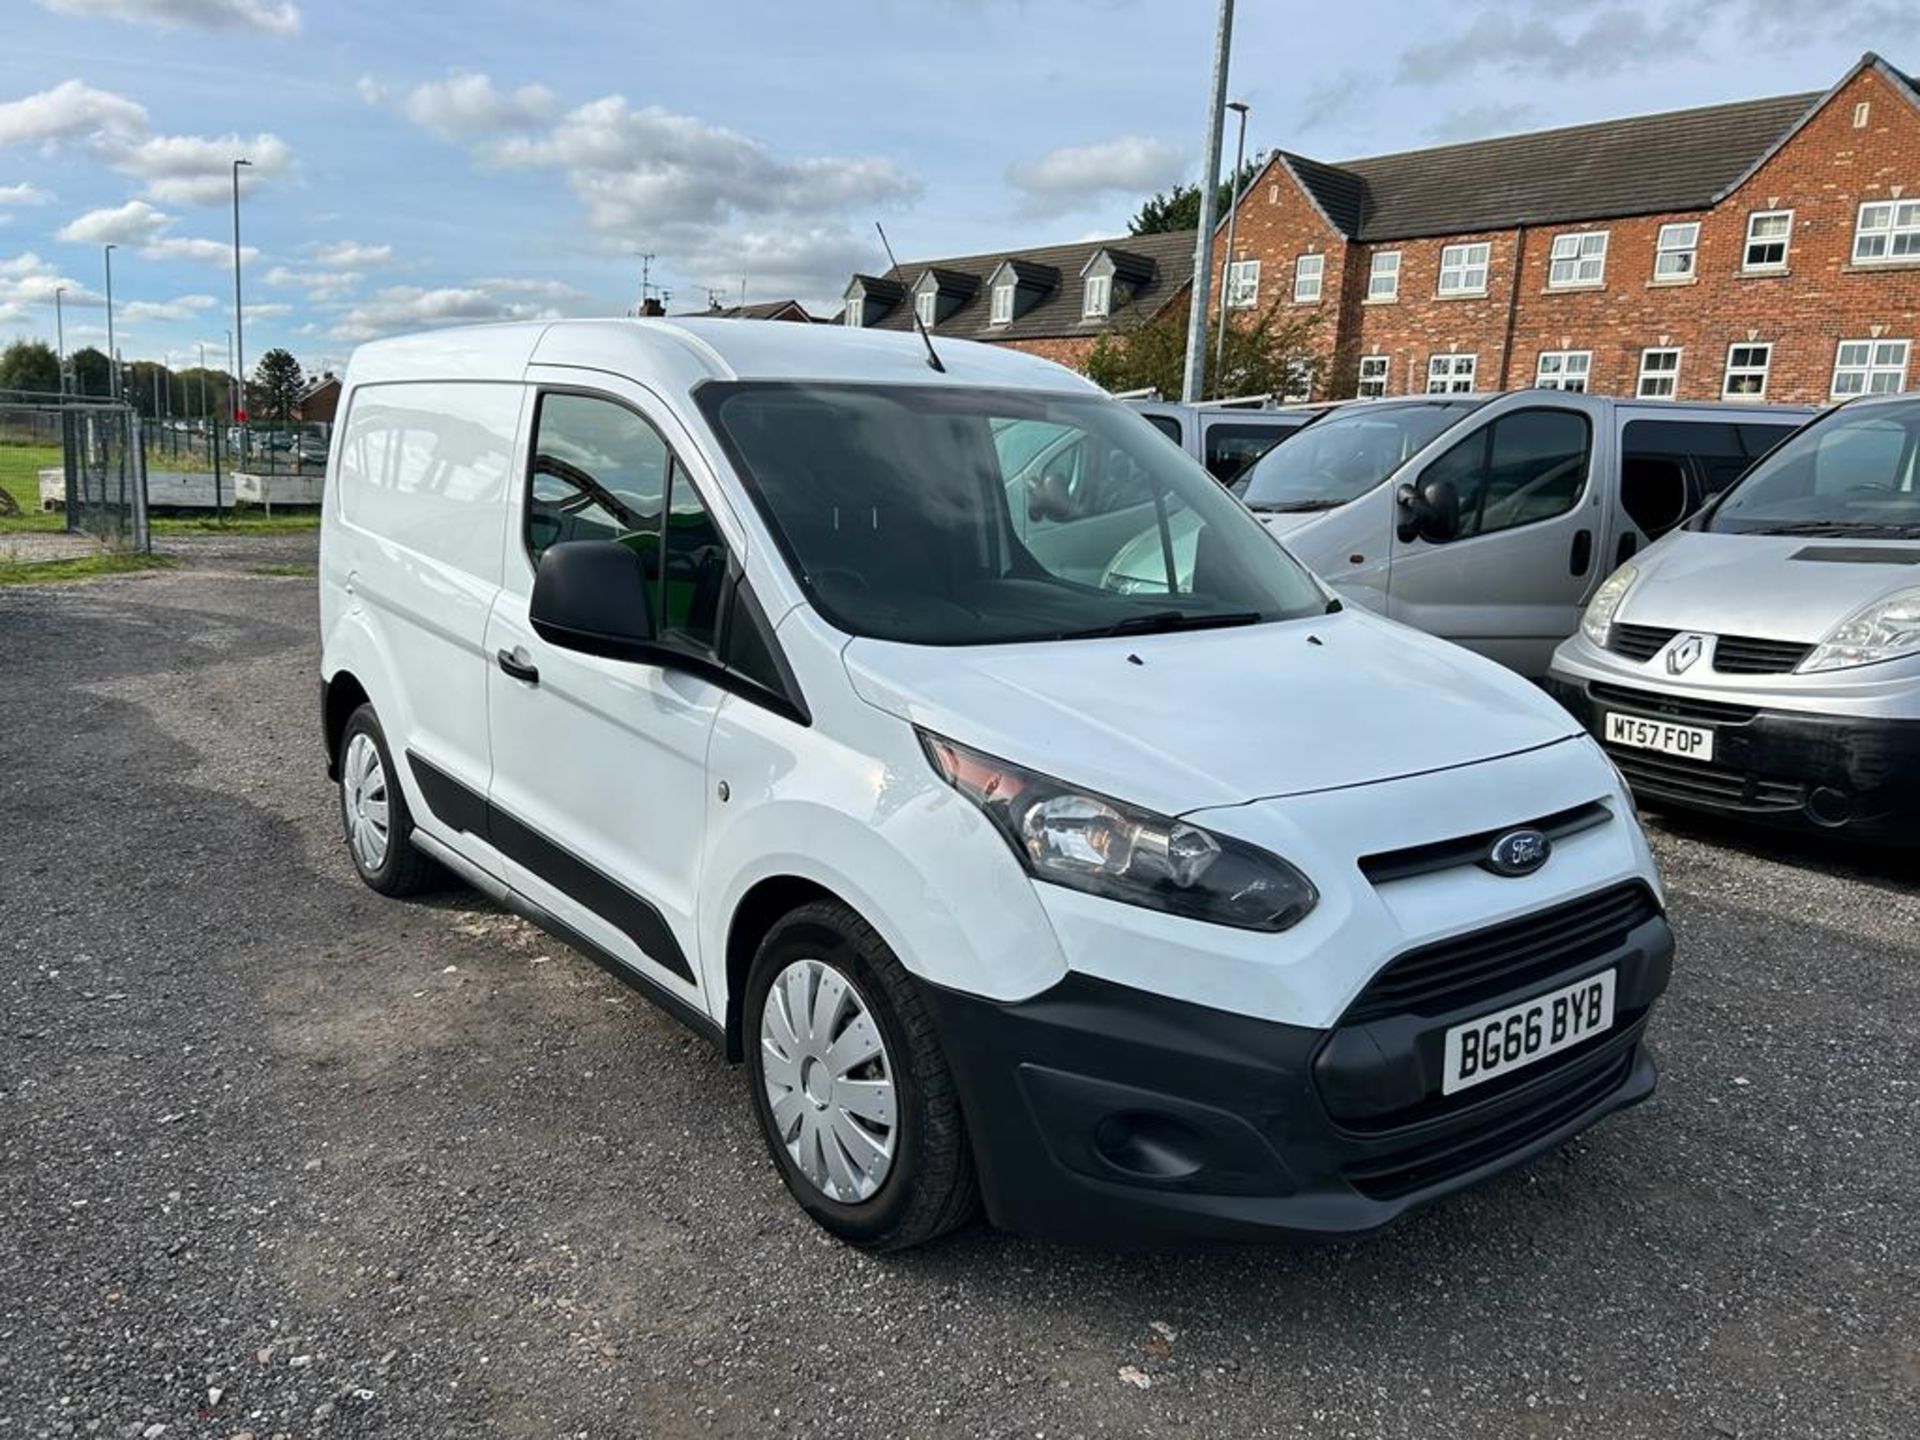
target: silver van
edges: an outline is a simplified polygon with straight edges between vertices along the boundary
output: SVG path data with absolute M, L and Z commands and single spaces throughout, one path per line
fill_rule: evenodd
M 1320 405 L 1283 406 L 1276 408 L 1253 408 L 1215 403 L 1186 404 L 1166 401 L 1141 401 L 1131 403 L 1148 421 L 1200 463 L 1222 484 L 1233 484 L 1268 451 L 1320 416 L 1327 407 Z
M 1811 408 L 1623 400 L 1547 389 L 1490 395 L 1466 394 L 1368 400 L 1342 406 L 1255 462 L 1236 491 L 1294 553 L 1350 600 L 1480 652 L 1529 676 L 1544 675 L 1555 646 L 1576 630 L 1584 606 L 1608 572 L 1685 520 L 1812 414 Z
M 1807 425 L 1686 526 L 1619 569 L 1598 588 L 1579 632 L 1556 653 L 1547 685 L 1590 727 L 1643 800 L 1913 843 L 1920 814 L 1920 404 L 1918 396 L 1888 396 L 1854 401 Z

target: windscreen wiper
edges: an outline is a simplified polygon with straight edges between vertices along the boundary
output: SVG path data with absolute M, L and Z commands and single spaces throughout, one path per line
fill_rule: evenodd
M 1920 522 L 1864 521 L 1803 521 L 1765 527 L 1754 533 L 1794 536 L 1827 537 L 1911 538 L 1920 535 Z
M 1347 502 L 1338 499 L 1316 498 L 1281 502 L 1250 502 L 1247 507 L 1256 513 L 1296 513 L 1326 510 L 1338 508 Z
M 1056 639 L 1084 639 L 1162 633 L 1210 628 L 1220 628 L 1260 623 L 1265 617 L 1259 612 L 1196 612 L 1165 610 L 1130 616 L 1107 625 L 1059 634 Z

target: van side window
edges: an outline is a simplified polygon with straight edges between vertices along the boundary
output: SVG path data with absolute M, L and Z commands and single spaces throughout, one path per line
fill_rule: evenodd
M 1276 444 L 1292 432 L 1291 428 L 1274 425 L 1215 424 L 1205 430 L 1204 463 L 1209 472 L 1224 485 L 1231 485 L 1248 468 Z
M 714 647 L 722 594 L 728 574 L 728 552 L 724 541 L 700 495 L 677 462 L 673 468 L 666 528 L 664 602 L 660 612 L 662 629 L 709 651 Z
M 1143 417 L 1177 445 L 1182 444 L 1182 431 L 1181 422 L 1177 418 L 1161 414 L 1149 414 Z
M 1551 519 L 1574 508 L 1584 490 L 1591 450 L 1591 427 L 1584 416 L 1575 411 L 1541 408 L 1509 412 L 1455 445 L 1427 468 L 1422 482 L 1444 479 L 1452 483 L 1460 505 L 1457 538 L 1468 538 Z

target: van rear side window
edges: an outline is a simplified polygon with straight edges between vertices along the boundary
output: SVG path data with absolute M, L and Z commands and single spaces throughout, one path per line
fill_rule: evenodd
M 1658 538 L 1703 504 L 1729 487 L 1763 454 L 1797 427 L 1797 419 L 1773 426 L 1751 422 L 1668 420 L 1631 420 L 1622 431 L 1623 506 L 1636 526 L 1650 538 Z M 1676 493 L 1684 485 L 1684 499 Z
M 502 556 L 504 512 L 522 392 L 518 384 L 404 384 L 360 386 L 353 392 L 336 471 L 342 518 L 348 523 L 482 579 L 498 581 Z

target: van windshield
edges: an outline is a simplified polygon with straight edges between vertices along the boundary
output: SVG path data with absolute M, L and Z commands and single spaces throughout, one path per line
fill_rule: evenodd
M 696 398 L 812 603 L 832 624 L 852 634 L 921 644 L 960 645 L 1082 638 L 1260 623 L 1324 612 L 1331 602 L 1323 589 L 1202 469 L 1132 410 L 1104 398 L 941 386 L 739 382 L 703 384 Z
M 1807 425 L 1769 454 L 1739 481 L 1707 520 L 1705 528 L 1714 532 L 1905 538 L 1920 538 L 1920 479 L 1915 460 L 1920 447 L 1920 397 L 1910 401 L 1843 407 Z
M 1250 470 L 1238 491 L 1249 508 L 1259 513 L 1333 509 L 1368 492 L 1394 472 L 1405 460 L 1485 401 L 1462 399 L 1357 408 L 1328 416 L 1302 430 L 1266 454 Z

